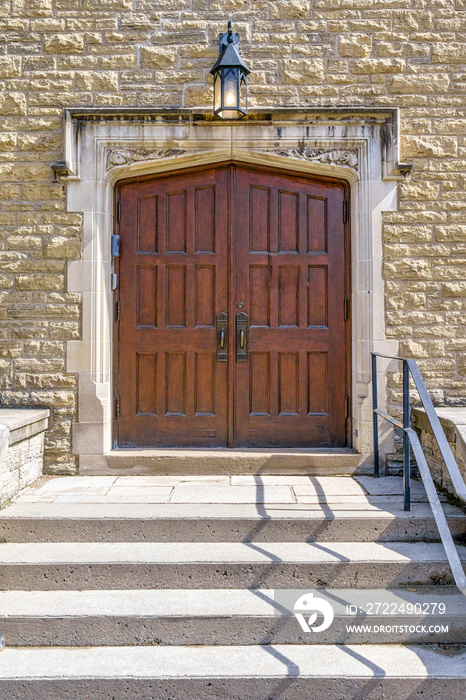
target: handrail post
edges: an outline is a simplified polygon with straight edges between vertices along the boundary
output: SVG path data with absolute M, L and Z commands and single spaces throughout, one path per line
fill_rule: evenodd
M 377 398 L 377 358 L 375 354 L 372 354 L 372 391 L 373 413 L 373 436 L 374 458 L 374 477 L 378 478 L 380 476 L 379 457 L 379 447 L 378 424 L 378 417 L 376 411 L 378 407 Z
M 410 478 L 411 474 L 410 457 L 410 446 L 409 435 L 407 431 L 410 427 L 410 406 L 409 383 L 410 372 L 408 362 L 403 360 L 403 441 L 403 452 L 404 462 L 403 475 L 404 497 L 404 510 L 409 512 L 411 499 L 410 492 Z

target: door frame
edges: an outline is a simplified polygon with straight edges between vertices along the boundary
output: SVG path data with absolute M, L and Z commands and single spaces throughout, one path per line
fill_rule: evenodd
M 350 407 L 352 402 L 352 385 L 351 378 L 352 356 L 351 270 L 351 236 L 350 189 L 349 184 L 345 179 L 318 175 L 267 165 L 263 166 L 235 160 L 230 160 L 213 164 L 180 168 L 165 172 L 127 178 L 119 180 L 114 190 L 114 234 L 119 235 L 120 223 L 118 215 L 121 189 L 124 185 L 168 178 L 175 175 L 187 175 L 224 167 L 227 167 L 227 270 L 229 286 L 227 311 L 229 319 L 234 319 L 237 312 L 234 296 L 235 278 L 233 262 L 235 257 L 234 224 L 234 196 L 232 185 L 234 167 L 241 167 L 258 172 L 290 176 L 306 180 L 337 184 L 343 187 L 348 208 L 344 229 L 345 262 L 344 269 L 344 295 L 348 302 L 348 316 L 345 326 L 345 395 Z M 234 334 L 230 332 L 230 359 L 228 364 L 227 435 L 227 448 L 234 448 L 235 414 L 236 409 L 235 392 L 236 363 L 234 359 Z M 113 397 L 118 396 L 119 355 L 119 327 L 117 317 L 117 306 L 120 302 L 118 289 L 113 295 Z M 351 448 L 352 422 L 351 412 L 348 407 L 346 418 L 346 445 Z M 112 432 L 114 449 L 118 449 L 118 416 L 114 414 L 112 422 Z M 114 270 L 118 277 L 121 273 L 120 266 L 120 258 L 116 258 Z
M 273 166 L 300 173 L 342 179 L 349 183 L 351 193 L 352 269 L 352 366 L 351 370 L 352 404 L 352 447 L 369 465 L 372 448 L 372 423 L 370 350 L 392 355 L 398 354 L 398 340 L 386 338 L 385 327 L 382 237 L 382 212 L 397 212 L 397 188 L 409 166 L 399 162 L 399 109 L 394 107 L 254 108 L 248 117 L 234 124 L 211 120 L 209 109 L 93 108 L 65 108 L 64 161 L 56 177 L 67 185 L 66 212 L 78 214 L 72 219 L 78 225 L 82 219 L 82 259 L 68 262 L 66 276 L 67 292 L 80 294 L 82 299 L 81 332 L 67 340 L 66 355 L 67 371 L 75 374 L 77 379 L 76 410 L 72 418 L 72 452 L 79 457 L 80 473 L 112 473 L 112 422 L 114 407 L 112 393 L 113 302 L 111 288 L 112 262 L 110 244 L 114 214 L 114 188 L 120 180 L 229 161 Z M 381 409 L 385 402 L 385 367 L 381 367 L 379 381 Z M 382 452 L 392 450 L 391 431 L 387 431 L 381 446 Z

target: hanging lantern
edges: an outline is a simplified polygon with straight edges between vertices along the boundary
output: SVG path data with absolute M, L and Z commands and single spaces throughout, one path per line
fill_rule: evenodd
M 247 114 L 247 75 L 251 72 L 242 59 L 238 51 L 239 41 L 239 35 L 232 32 L 230 20 L 228 26 L 228 33 L 220 35 L 220 56 L 210 71 L 214 77 L 214 115 L 224 119 L 238 119 Z

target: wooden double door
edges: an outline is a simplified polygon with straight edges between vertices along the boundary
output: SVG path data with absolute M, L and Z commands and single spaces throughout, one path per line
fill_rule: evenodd
M 119 214 L 120 256 L 115 259 L 118 283 L 115 293 L 115 445 L 122 447 L 198 446 L 269 447 L 343 446 L 347 445 L 348 287 L 346 216 L 346 190 L 342 183 L 228 164 L 215 167 L 125 183 L 116 194 Z

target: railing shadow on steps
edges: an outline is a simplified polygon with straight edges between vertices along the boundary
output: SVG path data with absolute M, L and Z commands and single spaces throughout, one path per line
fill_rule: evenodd
M 456 585 L 462 594 L 466 596 L 466 577 L 447 522 L 419 437 L 411 425 L 410 392 L 410 378 L 412 378 L 429 421 L 456 495 L 466 503 L 466 486 L 450 447 L 416 361 L 411 359 L 371 352 L 372 360 L 373 437 L 374 443 L 374 477 L 380 477 L 380 466 L 378 421 L 379 417 L 389 422 L 403 431 L 403 466 L 404 510 L 411 510 L 411 498 L 410 487 L 411 475 L 410 448 L 412 448 L 440 536 Z M 378 408 L 377 379 L 377 357 L 402 362 L 403 388 L 403 418 L 402 422 Z

